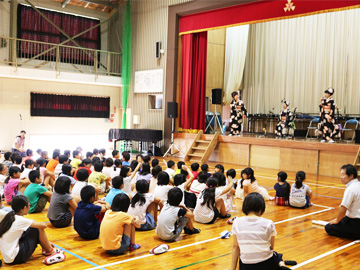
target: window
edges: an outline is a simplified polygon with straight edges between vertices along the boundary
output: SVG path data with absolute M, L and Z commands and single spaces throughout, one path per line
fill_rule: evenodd
M 22 39 L 57 44 L 69 39 L 65 36 L 37 12 L 29 6 L 22 5 L 18 5 L 17 38 Z M 67 34 L 72 37 L 100 23 L 100 20 L 77 16 L 44 9 L 38 8 L 41 12 Z M 80 49 L 75 49 L 67 47 L 61 47 L 59 53 L 61 62 L 76 64 L 93 65 L 94 61 L 94 53 L 85 53 Z M 100 50 L 101 39 L 100 38 L 100 28 L 99 26 L 74 39 L 83 47 L 91 49 L 96 49 Z M 43 44 L 40 46 L 35 46 L 36 44 L 29 42 L 22 42 L 18 48 L 18 57 L 27 58 L 31 58 L 53 47 L 52 45 Z M 47 60 L 55 61 L 56 55 L 56 49 L 53 49 L 36 59 Z M 68 41 L 63 45 L 76 46 L 72 41 Z
M 65 117 L 76 117 L 99 118 L 109 118 L 110 110 L 110 97 L 98 97 L 86 96 L 64 95 L 51 94 L 35 93 L 31 93 L 31 116 L 42 116 Z

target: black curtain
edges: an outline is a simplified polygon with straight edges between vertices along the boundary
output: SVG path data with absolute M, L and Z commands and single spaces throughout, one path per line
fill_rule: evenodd
M 110 112 L 110 97 L 97 97 L 83 96 L 61 95 L 51 94 L 31 93 L 31 116 L 40 116 L 63 117 L 76 117 L 99 118 L 109 118 Z

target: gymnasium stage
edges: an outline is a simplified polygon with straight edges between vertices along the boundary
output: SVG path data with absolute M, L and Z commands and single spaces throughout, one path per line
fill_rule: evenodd
M 209 161 L 217 163 L 236 164 L 236 166 L 249 166 L 254 168 L 258 168 L 280 170 L 295 172 L 301 170 L 313 175 L 338 177 L 341 166 L 348 163 L 353 164 L 360 145 L 343 141 L 337 141 L 333 144 L 327 143 L 322 143 L 318 140 L 314 139 L 297 138 L 293 139 L 280 139 L 245 133 L 239 137 L 233 136 L 219 136 L 218 143 L 215 149 L 210 157 Z M 189 133 L 174 133 L 174 144 L 185 154 L 191 145 L 196 135 Z M 205 134 L 201 136 L 203 140 L 211 140 L 212 135 Z

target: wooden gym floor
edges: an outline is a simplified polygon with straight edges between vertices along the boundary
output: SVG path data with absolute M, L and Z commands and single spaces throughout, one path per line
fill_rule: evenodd
M 50 266 L 43 265 L 40 245 L 26 264 L 14 266 L 3 265 L 3 269 L 58 269 L 62 268 L 73 269 L 204 269 L 229 269 L 231 264 L 232 236 L 228 239 L 220 239 L 219 234 L 225 230 L 231 230 L 231 225 L 227 224 L 226 220 L 217 220 L 215 224 L 209 225 L 194 223 L 195 227 L 200 228 L 202 233 L 195 235 L 188 235 L 182 234 L 177 242 L 170 243 L 170 250 L 166 253 L 157 256 L 149 254 L 150 249 L 161 243 L 165 243 L 156 236 L 155 231 L 145 232 L 136 232 L 136 242 L 143 246 L 139 249 L 120 256 L 109 256 L 101 247 L 100 240 L 85 241 L 78 236 L 72 226 L 61 229 L 55 228 L 47 221 L 47 207 L 43 213 L 27 215 L 26 217 L 38 221 L 47 222 L 48 227 L 46 232 L 50 240 L 58 247 L 64 250 L 66 255 L 66 261 Z M 319 177 L 312 175 L 307 175 L 306 183 L 312 188 L 314 205 L 304 210 L 287 207 L 277 206 L 272 202 L 266 202 L 266 210 L 263 216 L 274 221 L 277 231 L 275 250 L 284 254 L 284 260 L 296 260 L 299 264 L 291 269 L 360 269 L 360 252 L 359 245 L 350 240 L 328 236 L 322 226 L 313 225 L 311 220 L 330 220 L 336 216 L 345 189 L 339 178 Z M 254 168 L 256 177 L 260 185 L 265 186 L 274 197 L 273 187 L 276 182 L 277 171 L 266 169 L 260 169 Z M 242 216 L 241 208 L 242 200 L 236 199 L 236 211 L 230 214 L 234 216 Z M 239 177 L 240 171 L 243 167 L 224 163 L 225 169 L 236 168 Z M 295 172 L 288 172 L 289 184 L 293 183 Z M 209 162 L 210 172 L 214 170 L 215 163 Z M 160 158 L 161 165 L 165 168 L 165 162 Z

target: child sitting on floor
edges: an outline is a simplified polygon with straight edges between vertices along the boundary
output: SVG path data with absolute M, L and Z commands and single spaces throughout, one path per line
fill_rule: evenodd
M 116 159 L 114 162 L 114 166 L 112 168 L 110 175 L 111 179 L 113 179 L 115 177 L 120 175 L 121 167 L 122 167 L 122 163 L 120 159 Z
M 165 172 L 163 171 L 159 173 L 157 179 L 157 184 L 154 190 L 154 196 L 159 198 L 160 199 L 161 199 L 163 204 L 167 201 L 168 197 L 168 191 L 174 187 L 168 183 L 170 183 L 170 179 L 168 174 Z
M 70 187 L 71 183 L 70 179 L 64 176 L 60 176 L 55 183 L 54 187 L 54 191 L 50 201 L 50 205 L 48 211 L 47 217 L 53 226 L 59 228 L 66 227 L 70 225 L 72 217 L 77 207 L 77 203 L 70 194 Z
M 20 177 L 21 173 L 19 168 L 15 166 L 11 166 L 9 170 L 9 174 L 7 178 L 5 179 L 4 192 L 4 196 L 7 203 L 10 204 L 13 198 L 19 194 L 23 194 L 26 188 L 30 183 L 29 179 L 25 179 L 21 180 Z
M 184 161 L 178 161 L 177 164 L 177 168 L 175 172 L 175 176 L 176 174 L 180 174 L 181 172 L 182 166 L 186 164 L 185 163 Z
M 221 164 L 216 164 L 215 167 L 214 172 L 217 173 L 224 173 L 225 171 L 224 166 Z
M 278 176 L 277 181 L 279 182 L 274 185 L 275 192 L 276 190 L 275 201 L 276 205 L 285 206 L 289 205 L 289 198 L 290 190 L 290 186 L 288 182 L 286 182 L 287 177 L 287 173 L 282 171 L 280 172 L 279 172 L 277 176 Z
M 202 164 L 200 168 L 201 168 L 201 171 L 206 173 L 207 174 L 207 178 L 209 178 L 211 175 L 211 173 L 209 173 L 209 166 L 206 164 Z
M 130 153 L 126 151 L 122 152 L 122 157 L 123 161 L 122 162 L 122 166 L 130 166 L 130 161 L 129 163 L 130 157 Z M 141 161 L 142 163 L 142 160 Z
M 240 265 L 240 269 L 243 270 L 261 269 L 272 270 L 285 270 L 289 269 L 285 264 L 282 258 L 282 254 L 278 253 L 274 251 L 274 246 L 276 231 L 273 221 L 261 217 L 265 211 L 265 202 L 263 197 L 258 193 L 250 193 L 245 197 L 242 208 L 243 212 L 246 216 L 236 218 L 232 226 L 233 240 L 232 262 L 231 267 L 232 270 L 238 269 L 238 262 Z M 297 262 L 289 261 L 293 266 Z
M 153 167 L 151 172 L 152 176 L 151 181 L 150 179 L 149 193 L 154 193 L 154 190 L 157 185 L 158 179 L 157 179 L 160 172 L 162 172 L 162 170 L 161 166 L 157 165 L 154 167 Z
M 50 185 L 52 188 L 54 184 L 53 176 L 54 178 L 54 173 L 51 172 L 46 169 L 46 163 L 47 161 L 43 158 L 42 157 L 38 159 L 37 158 L 36 163 L 38 168 L 41 176 L 42 182 L 46 187 Z M 44 184 L 47 183 L 47 185 Z
M 136 188 L 137 192 L 134 196 L 131 201 L 131 205 L 129 208 L 128 213 L 134 217 L 139 217 L 139 222 L 142 226 L 137 230 L 145 231 L 149 230 L 153 230 L 156 226 L 158 207 L 162 208 L 163 205 L 161 199 L 154 196 L 154 194 L 148 193 L 149 189 L 149 183 L 145 180 L 140 180 L 136 182 Z
M 132 251 L 140 248 L 141 246 L 135 243 L 135 228 L 139 228 L 140 226 L 138 219 L 133 217 L 127 213 L 130 203 L 129 197 L 125 194 L 118 194 L 114 197 L 110 212 L 107 210 L 100 226 L 100 236 L 99 236 L 102 247 L 109 253 L 113 255 L 119 255 L 123 254 L 128 251 Z
M 206 172 L 205 171 L 201 171 L 198 175 L 198 179 L 195 179 L 192 183 L 190 187 L 189 191 L 193 193 L 198 197 L 201 192 L 206 188 L 206 184 L 208 177 Z
M 167 169 L 165 169 L 165 173 L 166 172 L 168 173 L 170 178 L 173 179 L 175 175 L 175 162 L 173 160 L 169 160 L 167 163 Z
M 195 221 L 200 223 L 211 224 L 215 222 L 218 217 L 222 219 L 231 217 L 231 215 L 226 213 L 225 205 L 221 195 L 228 193 L 231 189 L 233 185 L 233 181 L 230 181 L 229 185 L 224 188 L 218 188 L 218 181 L 215 177 L 210 177 L 206 182 L 207 187 L 202 191 L 198 197 L 196 205 L 194 212 Z
M 105 212 L 110 209 L 110 205 L 103 201 L 95 201 L 95 196 L 96 192 L 94 187 L 90 185 L 81 188 L 81 200 L 78 204 L 74 214 L 74 228 L 81 238 L 91 240 L 99 238 L 100 227 L 100 223 L 99 219 L 95 216 Z
M 130 169 L 132 168 L 128 166 L 122 166 L 120 172 L 120 176 L 122 176 L 123 177 L 124 187 L 122 190 L 126 193 L 130 195 L 132 195 L 133 194 L 131 184 L 132 181 L 137 174 L 138 171 L 141 165 L 141 163 L 138 163 L 138 164 L 134 170 Z
M 235 192 L 235 197 L 240 199 L 243 200 L 244 198 L 244 189 L 243 182 L 245 181 L 244 174 L 244 170 L 242 170 L 241 173 L 241 179 L 237 182 L 237 186 Z
M 59 164 L 56 165 L 58 166 L 56 166 L 54 171 L 55 179 L 57 179 L 59 175 L 62 171 L 62 168 L 64 164 L 68 164 L 68 160 L 69 160 L 67 155 L 60 155 L 59 158 Z
M 199 163 L 195 163 L 197 162 L 193 163 L 192 163 L 190 167 L 191 167 L 191 170 L 194 177 L 193 179 L 197 179 L 198 177 L 199 172 L 198 172 L 200 165 L 199 167 Z
M 292 185 L 290 195 L 289 201 L 289 205 L 295 208 L 299 208 L 304 209 L 308 207 L 313 205 L 311 202 L 312 192 L 309 186 L 303 183 L 304 182 L 306 178 L 306 174 L 302 171 L 298 171 L 296 174 L 296 182 Z
M 181 203 L 179 204 L 184 205 L 185 205 L 185 199 L 187 191 L 186 191 L 190 185 L 190 184 L 194 179 L 194 177 L 192 173 L 187 166 L 183 165 L 182 168 L 182 170 L 187 172 L 189 177 L 187 179 L 185 175 L 186 174 L 179 174 L 175 175 L 174 180 L 174 185 L 180 189 L 183 193 L 183 197 Z M 194 208 L 196 203 L 196 196 L 192 199 L 193 203 L 191 206 Z
M 1 200 L 4 193 L 4 186 L 6 178 L 6 176 L 8 173 L 8 167 L 4 164 L 0 163 L 0 198 Z
M 41 180 L 40 173 L 38 170 L 34 170 L 29 173 L 29 178 L 31 183 L 26 187 L 24 194 L 29 200 L 30 206 L 29 213 L 38 213 L 43 211 L 48 201 L 50 201 L 52 194 L 53 193 L 43 186 L 41 186 Z
M 195 234 L 200 233 L 200 229 L 194 228 L 193 224 L 191 219 L 194 217 L 193 213 L 183 205 L 179 205 L 183 199 L 183 192 L 178 188 L 172 188 L 168 193 L 168 198 L 167 202 L 162 209 L 158 219 L 158 225 L 157 223 L 156 233 L 162 240 L 171 241 L 175 241 L 180 235 L 183 228 L 185 233 L 186 234 Z
M 243 181 L 244 193 L 244 197 L 248 196 L 246 195 L 253 192 L 255 192 L 261 194 L 264 198 L 266 200 L 273 200 L 274 198 L 275 197 L 270 197 L 266 189 L 263 187 L 258 186 L 257 180 L 255 178 L 253 169 L 252 169 L 248 167 L 243 170 L 243 175 L 245 179 L 244 183 Z
M 28 161 L 27 159 L 23 165 L 22 164 L 20 179 L 29 178 L 29 173 L 34 169 L 34 165 L 35 163 L 32 159 L 28 159 Z
M 89 183 L 93 183 L 97 185 L 97 186 L 102 188 L 101 193 L 105 192 L 108 187 L 109 187 L 109 183 L 111 180 L 112 179 L 108 176 L 102 173 L 103 165 L 103 163 L 101 162 L 96 162 L 94 165 L 94 170 L 90 175 L 88 181 Z
M 80 153 L 80 152 L 76 150 L 74 150 L 73 153 L 73 159 L 72 159 L 70 164 L 72 164 L 70 165 L 76 169 L 78 168 L 79 164 L 81 164 Z
M 112 205 L 113 200 L 116 195 L 119 194 L 127 194 L 122 190 L 124 186 L 124 185 L 122 176 L 117 176 L 112 179 L 112 190 L 111 188 L 108 194 L 105 198 L 105 201 L 110 205 Z M 129 196 L 128 193 L 127 195 Z
M 0 224 L 0 249 L 4 262 L 8 264 L 21 264 L 27 262 L 34 252 L 37 247 L 38 242 L 43 249 L 42 255 L 48 256 L 45 260 L 45 262 L 55 263 L 65 260 L 65 257 L 62 251 L 53 247 L 49 241 L 45 232 L 46 224 L 22 217 L 27 214 L 29 210 L 29 201 L 24 195 L 20 195 L 13 198 L 11 207 L 14 211 L 9 212 L 3 219 Z
M 102 173 L 108 176 L 109 178 L 111 174 L 111 173 L 113 170 L 113 168 L 114 162 L 112 158 L 107 158 L 105 161 L 105 165 L 102 170 Z

